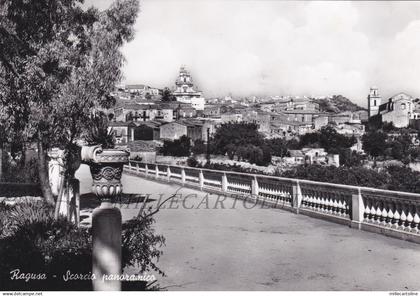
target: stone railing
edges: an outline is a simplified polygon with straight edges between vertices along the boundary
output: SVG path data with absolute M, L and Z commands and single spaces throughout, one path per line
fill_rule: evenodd
M 244 173 L 157 164 L 147 164 L 131 160 L 125 167 L 125 172 L 164 182 L 173 182 L 204 191 L 218 193 L 243 198 L 248 198 L 252 201 L 286 209 L 294 212 L 328 220 L 360 229 L 366 230 L 420 243 L 420 194 L 382 190 L 373 188 L 352 186 L 278 177 Z

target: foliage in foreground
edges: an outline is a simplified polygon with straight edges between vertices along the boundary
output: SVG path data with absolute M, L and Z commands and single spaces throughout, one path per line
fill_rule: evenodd
M 2 178 L 0 181 L 6 182 L 21 183 L 39 183 L 38 173 L 37 168 L 37 158 L 32 158 L 26 161 L 19 159 L 12 159 L 7 153 L 3 153 L 2 162 L 2 175 L 1 173 Z
M 122 67 L 124 58 L 120 48 L 134 37 L 134 26 L 139 8 L 138 0 L 123 0 L 113 1 L 109 8 L 103 11 L 93 8 L 83 8 L 83 0 L 38 0 L 34 1 L 20 0 L 12 1 L 0 1 L 0 142 L 12 142 L 18 139 L 25 143 L 37 143 L 38 170 L 41 187 L 44 197 L 51 203 L 55 202 L 48 180 L 47 152 L 49 148 L 57 146 L 69 151 L 80 137 L 90 119 L 91 110 L 99 107 L 109 109 L 115 102 L 112 93 L 116 83 L 122 80 Z
M 54 220 L 54 208 L 43 202 L 28 202 L 10 206 L 0 203 L 0 255 L 2 259 L 0 263 L 0 277 L 2 284 L 2 289 L 11 290 L 91 290 L 91 280 L 63 282 L 62 277 L 69 270 L 74 274 L 87 274 L 91 273 L 92 251 L 92 243 L 90 230 L 78 228 L 62 217 Z M 131 220 L 123 224 L 122 268 L 133 266 L 138 268 L 138 273 L 151 272 L 163 273 L 154 263 L 162 253 L 158 248 L 164 244 L 164 238 L 155 234 L 152 226 L 155 220 L 150 216 Z M 18 269 L 26 273 L 46 273 L 48 281 L 36 281 L 10 280 L 10 271 Z

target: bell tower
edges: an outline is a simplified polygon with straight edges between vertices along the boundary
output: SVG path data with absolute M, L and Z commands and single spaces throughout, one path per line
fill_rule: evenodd
M 369 118 L 378 114 L 379 110 L 379 106 L 381 105 L 381 96 L 379 95 L 378 88 L 376 87 L 371 87 L 370 90 L 370 92 L 368 96 L 368 116 Z

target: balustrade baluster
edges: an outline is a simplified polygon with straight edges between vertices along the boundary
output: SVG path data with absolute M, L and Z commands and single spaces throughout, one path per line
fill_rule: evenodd
M 343 207 L 343 203 L 341 199 L 339 199 L 337 209 L 337 213 L 340 217 L 342 215 Z
M 322 207 L 321 202 L 321 198 L 317 192 L 316 194 L 316 209 L 319 211 L 321 211 Z
M 364 217 L 367 222 L 371 222 L 370 217 L 370 210 L 368 202 L 370 200 L 366 199 L 365 200 L 366 204 L 364 212 Z
M 408 209 L 407 220 L 406 225 L 406 229 L 407 231 L 411 231 L 412 227 L 412 223 L 414 219 L 411 213 L 410 206 Z
M 381 223 L 382 225 L 386 225 L 387 223 L 388 217 L 388 213 L 387 208 L 385 202 L 382 202 L 382 206 L 381 219 Z
M 375 223 L 376 221 L 376 210 L 374 205 L 374 201 L 373 199 L 370 207 L 370 221 L 371 223 Z
M 338 204 L 336 199 L 335 196 L 332 200 L 332 205 L 331 203 L 332 210 L 332 214 L 336 215 L 337 213 L 337 206 Z
M 320 192 L 321 200 L 321 211 L 325 213 L 327 213 L 327 199 L 324 194 L 325 194 L 324 192 Z
M 315 196 L 312 195 L 311 192 L 308 192 L 308 196 L 309 196 L 311 203 L 310 201 L 311 206 L 310 204 L 310 209 L 311 209 L 315 210 L 316 206 L 316 200 Z
M 382 216 L 382 210 L 380 204 L 376 199 L 375 202 L 375 223 L 380 224 Z
M 326 201 L 325 206 L 326 204 L 326 209 L 327 213 L 331 214 L 332 213 L 331 208 L 331 200 L 329 196 L 327 198 L 326 196 Z
M 329 192 L 328 195 L 326 199 L 326 207 L 327 213 L 332 214 L 332 202 L 331 197 Z
M 400 229 L 403 230 L 405 229 L 407 219 L 406 212 L 404 206 L 403 206 L 401 211 L 400 224 L 401 222 L 400 227 Z
M 312 198 L 308 195 L 306 195 L 306 207 L 311 208 L 312 206 Z
M 323 192 L 319 193 L 320 197 L 320 210 L 321 212 L 325 212 L 326 210 L 326 201 L 324 197 L 323 198 L 322 193 Z
M 418 226 L 419 226 L 420 218 L 417 212 L 417 207 L 415 207 L 414 210 L 415 210 L 415 214 L 413 220 L 413 227 L 412 231 L 416 233 L 420 232 L 419 231 Z
M 387 226 L 392 227 L 392 226 L 394 222 L 393 219 L 394 221 L 394 208 L 392 203 L 390 204 L 388 204 L 387 221 Z
M 343 202 L 341 198 L 339 197 L 341 196 L 336 197 L 338 198 L 337 213 L 338 216 L 342 216 L 343 208 L 344 204 L 343 206 Z
M 395 207 L 395 209 L 393 214 L 393 218 L 391 227 L 397 229 L 398 229 L 400 223 L 400 219 L 401 217 L 399 213 L 399 206 L 396 202 Z
M 340 213 L 340 201 L 339 197 L 336 197 L 334 201 L 334 211 L 335 215 L 339 215 Z
M 340 196 L 343 198 L 343 205 L 342 212 L 343 216 L 345 216 L 349 214 L 349 204 L 345 197 L 344 196 Z

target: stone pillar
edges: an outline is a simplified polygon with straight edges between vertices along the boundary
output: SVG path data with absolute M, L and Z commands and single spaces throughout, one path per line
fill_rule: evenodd
M 157 179 L 159 176 L 159 169 L 157 164 L 155 164 L 155 178 Z
M 181 171 L 181 180 L 183 184 L 186 182 L 186 177 L 184 168 L 182 168 Z
M 63 174 L 64 164 L 63 162 L 64 150 L 63 150 L 56 148 L 52 148 L 48 153 L 48 155 L 50 159 L 48 164 L 49 170 L 49 181 L 53 195 L 58 197 L 59 193 L 60 185 L 63 180 Z
M 146 162 L 145 167 L 145 174 L 147 177 L 148 173 L 148 165 Z
M 293 185 L 292 190 L 293 190 L 292 203 L 292 207 L 295 209 L 296 213 L 299 213 L 299 209 L 301 205 L 302 199 L 303 198 L 302 195 L 301 188 L 298 180 L 296 183 L 296 185 Z
M 113 207 L 110 202 L 102 202 L 100 207 L 95 209 L 92 215 L 92 254 L 93 264 L 92 271 L 96 278 L 93 281 L 93 289 L 96 291 L 117 291 L 121 290 L 121 281 L 110 280 L 109 276 L 117 276 L 121 274 L 121 241 L 122 223 L 121 212 L 117 207 Z
M 201 190 L 203 189 L 204 185 L 204 176 L 202 170 L 200 170 L 199 175 L 199 185 Z
M 169 165 L 167 168 L 167 173 L 168 183 L 170 181 L 171 177 L 171 171 Z
M 352 196 L 351 215 L 351 227 L 360 229 L 361 227 L 361 223 L 363 222 L 364 218 L 364 204 L 361 192 L 361 191 L 360 187 L 357 194 L 353 194 Z
M 223 192 L 227 192 L 228 190 L 228 183 L 226 174 L 224 173 L 222 177 L 222 190 Z
M 252 194 L 252 196 L 258 199 L 259 190 L 257 177 L 255 175 L 252 180 L 251 188 Z

